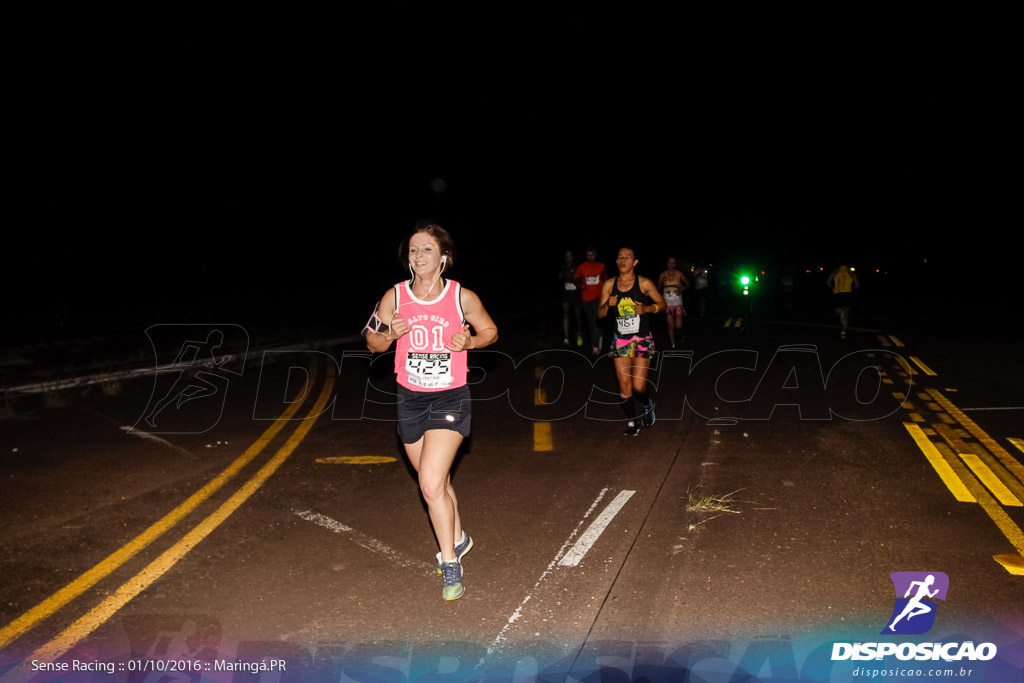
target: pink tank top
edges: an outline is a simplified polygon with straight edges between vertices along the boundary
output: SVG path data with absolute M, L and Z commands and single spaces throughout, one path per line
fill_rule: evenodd
M 447 280 L 440 296 L 432 301 L 423 301 L 414 297 L 407 281 L 395 285 L 396 309 L 409 325 L 410 331 L 396 342 L 395 369 L 398 383 L 410 390 L 428 392 L 457 388 L 465 385 L 467 376 L 467 351 L 453 352 L 447 348 L 455 334 L 462 331 L 465 321 L 460 299 L 461 287 L 457 281 Z

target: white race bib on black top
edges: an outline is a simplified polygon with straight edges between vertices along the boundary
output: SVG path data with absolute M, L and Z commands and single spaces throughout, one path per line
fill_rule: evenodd
M 640 315 L 633 315 L 635 316 L 617 317 L 616 320 L 618 334 L 623 336 L 626 335 L 635 335 L 639 333 L 640 325 Z

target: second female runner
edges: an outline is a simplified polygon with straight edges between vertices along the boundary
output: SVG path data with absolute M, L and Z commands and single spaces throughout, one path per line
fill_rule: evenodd
M 648 317 L 665 309 L 665 302 L 653 281 L 634 273 L 638 261 L 632 248 L 623 248 L 618 251 L 616 262 L 618 277 L 604 282 L 598 316 L 605 319 L 611 308 L 614 312 L 613 337 L 614 341 L 612 354 L 624 410 L 628 419 L 625 435 L 636 436 L 639 432 L 641 423 L 647 427 L 653 426 L 655 420 L 654 405 L 647 392 L 647 380 L 651 359 L 655 350 Z

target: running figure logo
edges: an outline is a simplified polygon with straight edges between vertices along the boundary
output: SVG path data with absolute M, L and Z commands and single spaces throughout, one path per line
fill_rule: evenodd
M 158 380 L 140 421 L 144 429 L 150 433 L 201 433 L 213 427 L 220 419 L 230 375 L 240 375 L 242 370 L 228 365 L 235 355 L 224 353 L 225 347 L 245 354 L 248 346 L 248 334 L 236 325 L 155 325 L 146 330 L 158 361 L 157 374 Z M 168 365 L 159 366 L 159 358 L 169 356 L 171 351 L 176 355 Z M 183 410 L 187 403 L 190 409 Z
M 887 626 L 880 634 L 892 634 L 915 635 L 923 634 L 930 630 L 934 623 L 937 605 L 936 600 L 945 600 L 949 584 L 949 577 L 943 572 L 894 572 L 890 577 L 894 586 L 896 598 L 894 609 Z

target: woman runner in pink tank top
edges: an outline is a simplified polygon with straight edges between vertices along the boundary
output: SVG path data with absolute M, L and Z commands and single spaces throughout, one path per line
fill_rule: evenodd
M 447 231 L 434 223 L 420 222 L 400 253 L 413 277 L 387 291 L 379 303 L 379 319 L 388 324 L 384 330 L 367 332 L 367 346 L 373 352 L 385 352 L 396 341 L 395 373 L 398 384 L 398 430 L 407 455 L 416 472 L 440 551 L 437 555 L 438 571 L 443 576 L 443 599 L 456 600 L 464 594 L 461 560 L 474 543 L 463 530 L 457 499 L 451 483 L 450 470 L 462 440 L 470 434 L 471 404 L 466 379 L 468 350 L 486 347 L 497 339 L 497 329 L 477 295 L 454 281 L 442 279 L 442 274 L 452 267 L 454 259 L 453 243 Z

